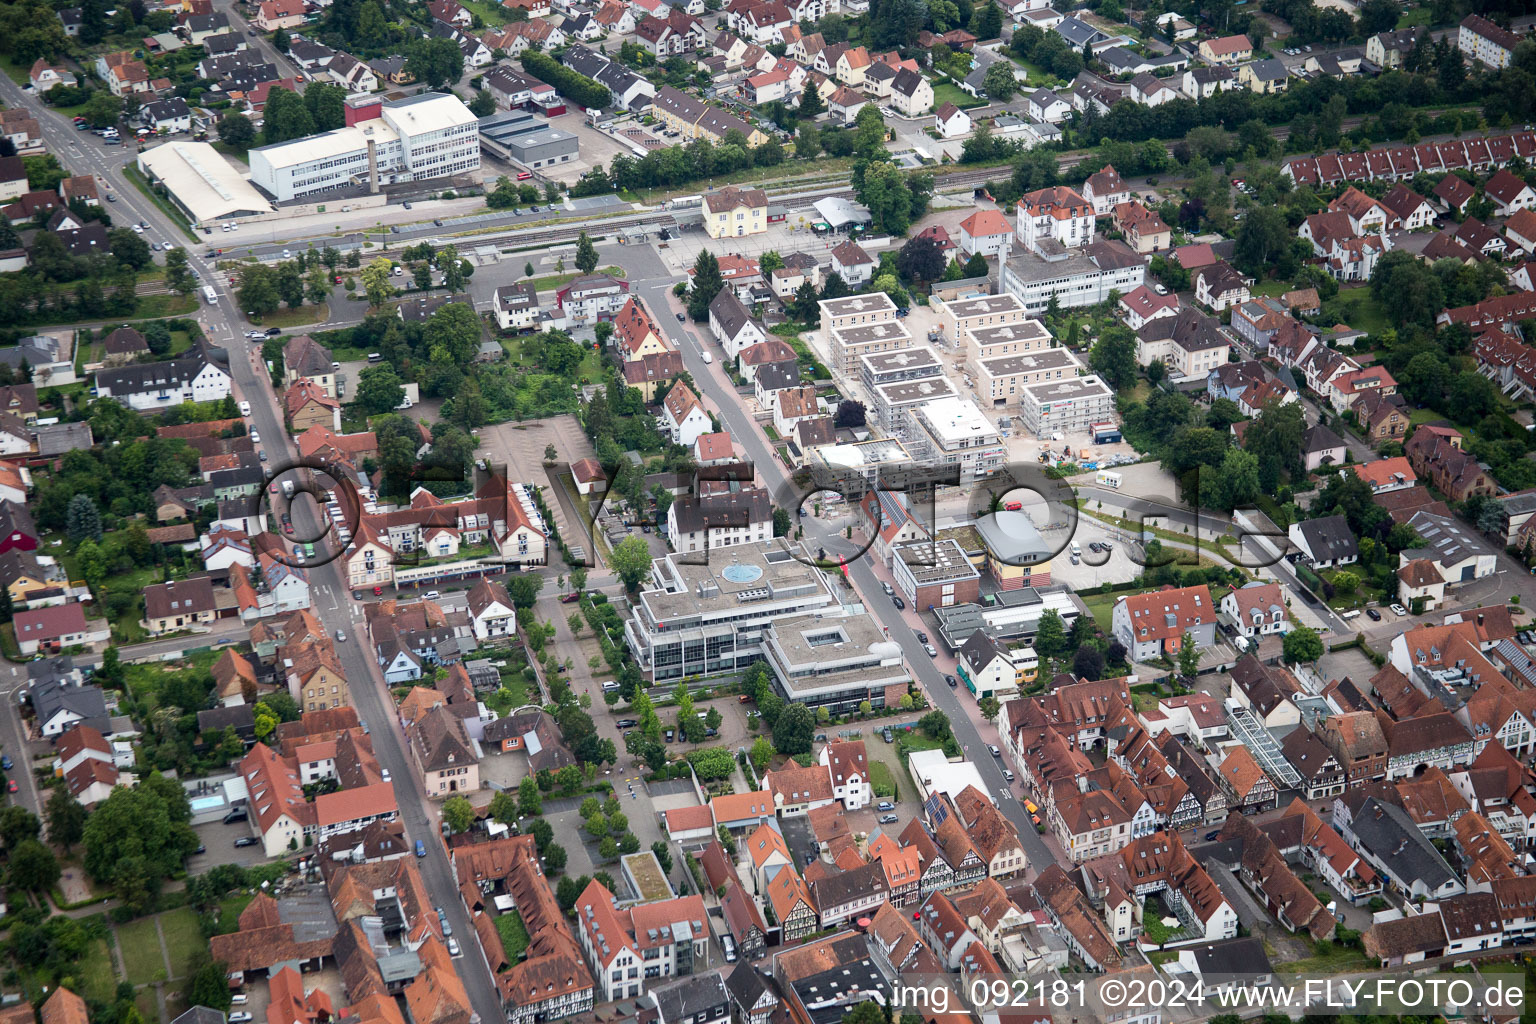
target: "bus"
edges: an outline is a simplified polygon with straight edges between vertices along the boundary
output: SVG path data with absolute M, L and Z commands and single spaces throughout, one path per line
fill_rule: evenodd
M 203 289 L 204 296 L 208 304 L 216 304 L 218 300 L 217 292 L 212 285 L 205 285 Z

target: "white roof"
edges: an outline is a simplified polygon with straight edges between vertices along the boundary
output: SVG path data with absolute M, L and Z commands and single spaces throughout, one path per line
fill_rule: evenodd
M 209 143 L 177 141 L 147 150 L 137 158 L 140 168 L 163 183 L 181 205 L 199 221 L 207 221 L 242 213 L 270 213 L 275 208 Z
M 387 122 L 379 117 L 319 134 L 253 149 L 251 154 L 258 154 L 273 169 L 298 166 L 338 155 L 366 151 L 369 139 L 381 147 L 398 141 L 399 136 Z
M 995 427 L 984 415 L 973 400 L 967 397 L 951 396 L 932 400 L 919 407 L 918 412 L 936 435 L 946 443 L 985 437 L 998 438 L 998 433 Z
M 975 764 L 969 761 L 950 762 L 941 750 L 915 751 L 908 756 L 910 769 L 927 795 L 936 792 L 944 793 L 953 800 L 968 787 L 973 787 L 991 801 L 991 794 Z
M 819 199 L 812 205 L 822 220 L 835 229 L 851 224 L 872 223 L 872 216 L 869 211 L 845 198 L 832 196 Z

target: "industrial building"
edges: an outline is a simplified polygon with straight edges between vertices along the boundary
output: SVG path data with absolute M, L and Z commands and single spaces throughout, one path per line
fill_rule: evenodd
M 211 144 L 186 141 L 178 141 L 145 150 L 137 157 L 137 165 L 148 180 L 163 185 L 172 203 L 185 213 L 195 227 L 231 220 L 274 213 L 273 204 L 252 186 Z
M 534 170 L 579 160 L 579 139 L 572 133 L 556 127 L 543 118 L 521 109 L 486 116 L 478 121 L 481 148 L 502 160 Z
M 475 174 L 480 169 L 479 121 L 455 95 L 424 93 L 387 104 L 372 94 L 355 94 L 345 98 L 345 126 L 334 130 L 249 151 L 251 182 L 278 202 L 300 199 L 347 186 L 365 186 L 375 192 L 383 185 Z

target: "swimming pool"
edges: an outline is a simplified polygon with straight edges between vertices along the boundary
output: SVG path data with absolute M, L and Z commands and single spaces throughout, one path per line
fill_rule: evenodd
M 224 796 L 213 795 L 207 796 L 195 797 L 189 800 L 189 807 L 192 814 L 197 814 L 220 809 L 226 802 Z

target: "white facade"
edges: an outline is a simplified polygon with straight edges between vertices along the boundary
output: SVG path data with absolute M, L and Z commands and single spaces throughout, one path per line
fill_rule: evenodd
M 325 133 L 250 151 L 251 180 L 279 202 L 304 197 L 338 186 L 366 182 L 374 172 L 383 184 L 474 173 L 481 167 L 477 118 L 456 96 L 439 94 L 423 94 L 379 107 L 377 116 Z

